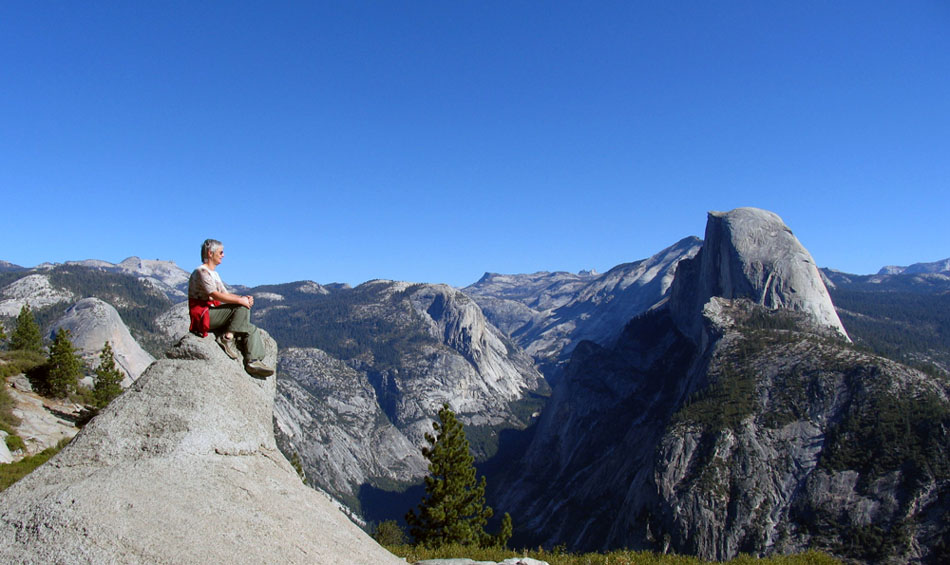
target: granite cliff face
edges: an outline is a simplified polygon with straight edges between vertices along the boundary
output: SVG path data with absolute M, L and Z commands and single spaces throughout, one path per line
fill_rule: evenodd
M 683 332 L 701 342 L 702 309 L 713 296 L 729 299 L 744 298 L 770 309 L 784 309 L 806 312 L 817 325 L 831 329 L 847 340 L 847 334 L 837 315 L 821 276 L 811 256 L 780 218 L 773 213 L 753 208 L 741 208 L 728 212 L 710 212 L 702 250 L 696 258 L 682 265 L 672 291 L 672 314 Z
M 379 397 L 365 374 L 316 348 L 292 348 L 280 351 L 279 362 L 281 377 L 275 411 L 278 430 L 285 452 L 299 454 L 308 477 L 324 489 L 352 505 L 362 485 L 406 482 L 423 475 L 427 465 L 415 444 L 389 420 L 382 408 Z
M 851 348 L 810 257 L 775 215 L 758 210 L 742 209 L 725 214 L 711 213 L 703 248 L 694 258 L 680 261 L 668 303 L 633 319 L 614 344 L 579 343 L 523 457 L 493 494 L 493 504 L 512 510 L 521 544 L 562 543 L 581 549 L 628 547 L 696 554 L 706 559 L 729 559 L 741 552 L 771 554 L 817 547 L 858 560 L 939 561 L 948 544 L 950 406 L 946 382 Z M 914 417 L 916 402 L 925 406 L 926 417 Z M 909 430 L 903 438 L 895 429 Z
M 168 352 L 169 358 L 155 362 L 137 382 L 95 419 L 57 456 L 0 495 L 0 561 L 32 563 L 403 563 L 378 545 L 340 513 L 325 496 L 305 486 L 276 447 L 273 434 L 273 401 L 276 389 L 275 378 L 260 380 L 247 376 L 239 362 L 228 359 L 210 337 L 202 339 L 189 335 Z M 268 363 L 276 362 L 276 344 L 267 337 Z
M 318 478 L 319 485 L 353 507 L 361 506 L 361 492 L 367 489 L 388 489 L 419 481 L 427 469 L 419 450 L 440 406 L 447 402 L 469 428 L 476 450 L 490 451 L 501 429 L 526 427 L 539 402 L 530 398 L 547 387 L 529 357 L 488 322 L 475 302 L 461 292 L 448 286 L 373 280 L 355 288 L 321 287 L 324 292 L 305 292 L 299 283 L 254 289 L 258 323 L 291 347 L 281 350 L 279 365 L 282 376 L 277 404 L 278 440 L 285 453 L 298 453 L 308 474 Z

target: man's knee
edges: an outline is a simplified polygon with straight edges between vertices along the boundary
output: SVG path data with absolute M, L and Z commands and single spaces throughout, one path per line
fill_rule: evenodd
M 233 314 L 233 319 L 238 320 L 245 323 L 249 321 L 250 317 L 250 311 L 247 307 L 241 306 L 235 306 Z

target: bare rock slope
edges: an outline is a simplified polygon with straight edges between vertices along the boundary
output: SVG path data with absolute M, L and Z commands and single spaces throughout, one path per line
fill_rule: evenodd
M 260 381 L 247 375 L 239 363 L 226 357 L 209 337 L 201 339 L 188 335 L 169 351 L 169 358 L 154 362 L 134 386 L 85 427 L 75 440 L 51 461 L 0 494 L 0 563 L 404 563 L 375 543 L 338 511 L 325 496 L 305 486 L 276 447 L 273 432 L 273 403 L 276 390 L 275 377 Z M 268 364 L 276 362 L 276 344 L 267 336 Z
M 129 386 L 155 360 L 134 339 L 118 313 L 111 305 L 97 298 L 90 297 L 81 300 L 67 310 L 65 314 L 54 323 L 54 330 L 67 329 L 71 331 L 73 344 L 83 358 L 97 365 L 99 355 L 106 341 L 110 342 L 117 363 L 127 376 L 123 386 Z

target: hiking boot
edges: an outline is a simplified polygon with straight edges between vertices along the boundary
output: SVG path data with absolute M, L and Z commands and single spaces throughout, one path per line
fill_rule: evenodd
M 251 375 L 255 377 L 265 378 L 275 373 L 274 369 L 265 365 L 262 360 L 255 359 L 245 363 L 245 370 Z
M 216 341 L 221 348 L 222 348 L 226 355 L 232 359 L 239 359 L 240 354 L 236 347 L 234 338 L 229 339 L 223 334 L 216 336 Z

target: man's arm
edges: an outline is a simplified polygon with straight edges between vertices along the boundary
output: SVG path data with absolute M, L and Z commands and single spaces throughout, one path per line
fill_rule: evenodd
M 237 304 L 249 308 L 253 307 L 254 300 L 253 296 L 248 295 L 242 296 L 227 292 L 216 292 L 209 293 L 211 299 L 224 303 L 233 304 Z

